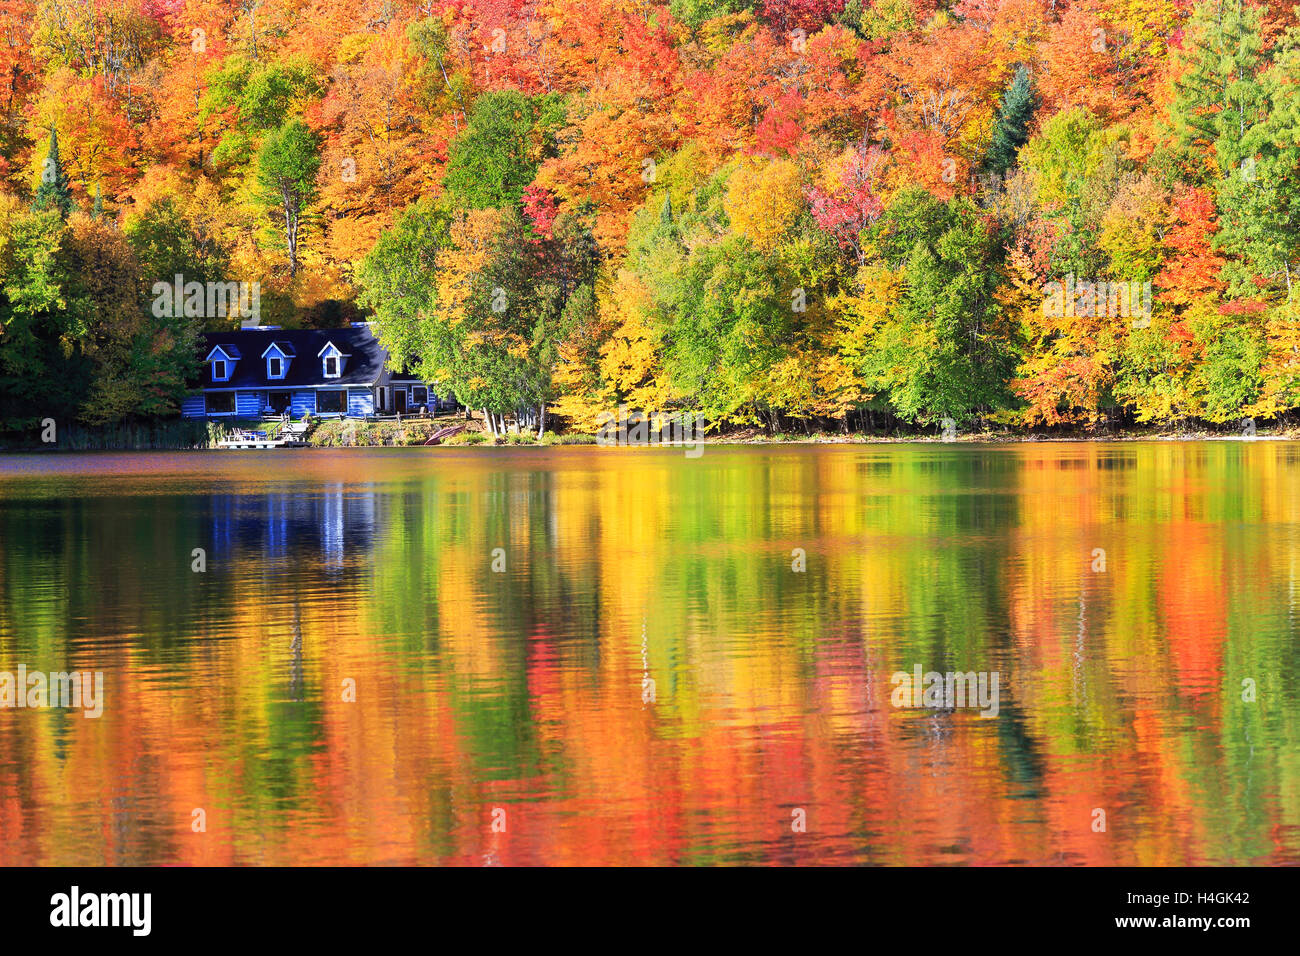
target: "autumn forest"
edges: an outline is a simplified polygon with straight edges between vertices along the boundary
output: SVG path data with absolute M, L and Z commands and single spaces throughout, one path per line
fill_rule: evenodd
M 327 328 L 369 320 L 393 357 L 470 408 L 496 414 L 545 409 L 555 430 L 589 431 L 614 407 L 701 414 L 714 428 L 862 430 L 958 427 L 1092 432 L 1144 425 L 1235 429 L 1245 420 L 1284 421 L 1300 404 L 1300 9 L 1229 0 L 669 0 L 0 0 L 0 431 L 19 432 L 52 415 L 94 426 L 173 416 L 198 370 L 197 333 L 238 327 L 240 315 L 174 314 L 152 307 L 155 282 L 257 282 L 261 324 Z

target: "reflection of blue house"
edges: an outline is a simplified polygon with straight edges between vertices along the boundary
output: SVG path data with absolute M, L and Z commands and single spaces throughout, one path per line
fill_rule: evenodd
M 219 494 L 210 498 L 211 537 L 209 547 L 232 562 L 254 555 L 269 566 L 301 568 L 305 566 L 341 569 L 347 565 L 350 554 L 354 565 L 362 567 L 375 542 L 377 495 L 370 485 L 349 486 L 337 482 L 312 493 L 271 489 L 255 494 Z
M 252 418 L 288 412 L 296 418 L 308 413 L 325 417 L 406 414 L 427 409 L 431 412 L 452 403 L 440 400 L 423 380 L 387 369 L 388 355 L 365 323 L 342 329 L 322 330 L 284 330 L 270 326 L 204 334 L 202 381 L 194 383 L 195 391 L 181 404 L 184 418 L 222 417 Z

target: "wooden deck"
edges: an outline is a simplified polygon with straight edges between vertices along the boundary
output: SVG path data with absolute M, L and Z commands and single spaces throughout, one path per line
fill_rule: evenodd
M 237 449 L 250 449 L 299 448 L 307 447 L 309 443 L 302 441 L 278 439 L 253 439 L 231 438 L 217 442 L 214 447 L 222 450 Z
M 217 442 L 214 447 L 221 450 L 251 449 L 299 448 L 308 447 L 307 436 L 310 426 L 305 422 L 289 422 L 283 426 L 277 438 L 271 439 L 263 432 L 238 429 L 232 435 Z

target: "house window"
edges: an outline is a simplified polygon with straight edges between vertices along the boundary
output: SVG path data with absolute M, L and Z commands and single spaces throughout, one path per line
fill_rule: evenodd
M 228 378 L 227 367 L 227 362 L 220 360 L 214 360 L 212 363 L 212 377 L 214 381 L 224 381 Z
M 206 413 L 210 415 L 221 414 L 233 414 L 235 410 L 235 392 L 219 392 L 217 393 L 210 393 L 205 396 L 205 403 Z
M 318 391 L 317 396 L 317 412 L 322 414 L 341 413 L 345 412 L 346 392 L 339 390 L 330 390 L 328 391 Z
M 268 378 L 278 379 L 282 377 L 282 360 L 279 358 L 268 358 Z
M 413 404 L 418 406 L 428 404 L 428 391 L 427 387 L 416 386 L 412 388 L 412 400 Z
M 331 378 L 339 377 L 339 373 L 338 358 L 334 356 L 324 358 L 324 377 Z

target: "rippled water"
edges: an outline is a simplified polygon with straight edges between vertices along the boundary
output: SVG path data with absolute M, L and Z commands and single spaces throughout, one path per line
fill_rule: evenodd
M 0 456 L 0 672 L 103 671 L 103 717 L 56 709 L 0 709 L 0 864 L 571 863 L 1199 864 L 1300 862 L 1300 707 L 1296 700 L 1300 453 L 1291 443 L 1218 443 L 710 447 L 696 460 L 670 449 L 424 449 Z M 895 707 L 896 672 L 998 673 L 997 716 L 969 707 Z

